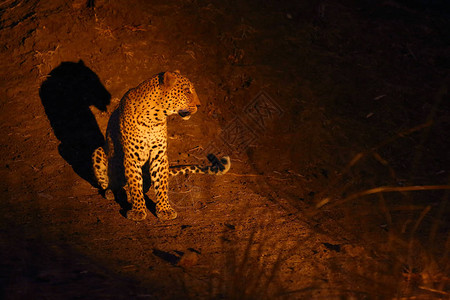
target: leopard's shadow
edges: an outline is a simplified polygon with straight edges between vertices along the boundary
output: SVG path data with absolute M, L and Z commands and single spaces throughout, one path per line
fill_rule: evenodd
M 102 111 L 106 111 L 107 106 L 110 102 L 111 96 L 99 79 L 97 75 L 80 60 L 78 63 L 72 62 L 63 62 L 49 73 L 47 78 L 40 87 L 39 94 L 46 113 L 56 137 L 60 143 L 58 147 L 59 153 L 72 167 L 77 174 L 97 188 L 97 184 L 91 166 L 91 156 L 94 150 L 99 147 L 104 145 L 104 137 L 89 106 L 94 106 Z

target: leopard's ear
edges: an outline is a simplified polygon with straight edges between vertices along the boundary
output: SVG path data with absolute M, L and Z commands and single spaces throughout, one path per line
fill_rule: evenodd
M 172 87 L 175 83 L 177 79 L 176 75 L 173 74 L 175 73 L 169 72 L 165 72 L 164 74 L 163 85 L 166 87 Z
M 180 71 L 179 70 L 175 70 L 174 73 L 179 74 L 180 74 Z

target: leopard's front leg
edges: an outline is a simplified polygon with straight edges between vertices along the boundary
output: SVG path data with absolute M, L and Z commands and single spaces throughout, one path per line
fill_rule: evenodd
M 127 212 L 127 218 L 134 221 L 141 221 L 145 219 L 147 214 L 146 209 L 145 200 L 143 190 L 143 183 L 142 172 L 143 158 L 139 158 L 139 153 L 130 151 L 126 151 L 124 148 L 124 167 L 126 182 L 125 189 L 127 197 L 127 201 L 132 204 L 132 209 Z
M 168 188 L 169 166 L 167 155 L 165 149 L 158 152 L 158 154 L 154 157 L 152 162 L 150 171 L 151 177 L 152 182 L 154 186 L 156 197 L 156 213 L 158 217 L 162 220 L 171 220 L 176 218 L 177 214 L 175 210 L 171 207 L 168 198 Z

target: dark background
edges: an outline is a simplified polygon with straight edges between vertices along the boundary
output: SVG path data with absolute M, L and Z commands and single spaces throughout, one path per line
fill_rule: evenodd
M 0 292 L 3 299 L 137 299 L 141 298 L 170 299 L 182 298 L 205 299 L 390 299 L 394 298 L 445 299 L 449 297 L 449 157 L 450 11 L 445 1 L 356 1 L 350 0 L 294 1 L 45 1 L 9 0 L 0 2 L 0 140 L 0 206 Z M 176 177 L 171 179 L 169 197 L 180 217 L 170 222 L 161 222 L 150 214 L 146 220 L 137 224 L 124 218 L 119 203 L 102 198 L 93 182 L 89 162 L 91 151 L 103 143 L 107 122 L 125 92 L 157 73 L 178 69 L 193 82 L 203 106 L 188 122 L 175 117 L 169 119 L 169 160 L 172 164 L 207 163 L 206 154 L 230 155 L 233 167 L 227 175 Z

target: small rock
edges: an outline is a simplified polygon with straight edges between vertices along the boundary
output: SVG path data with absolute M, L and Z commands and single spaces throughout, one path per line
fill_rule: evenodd
M 188 268 L 193 266 L 197 264 L 199 259 L 199 254 L 190 250 L 188 250 L 180 259 L 177 265 L 184 268 Z

